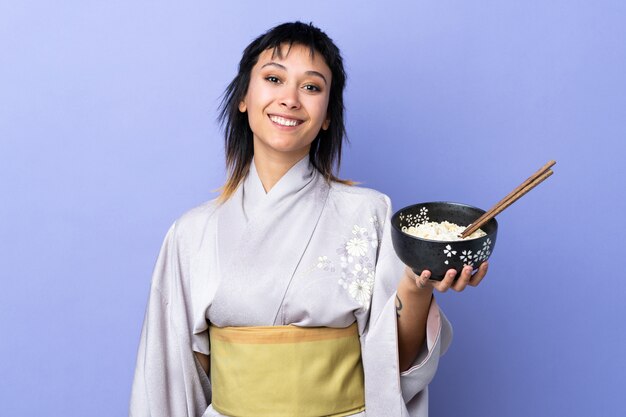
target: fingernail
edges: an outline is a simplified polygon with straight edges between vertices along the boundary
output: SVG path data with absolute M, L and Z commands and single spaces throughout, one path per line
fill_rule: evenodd
M 424 278 L 426 279 L 430 279 L 430 273 L 426 272 L 425 274 L 424 272 Z

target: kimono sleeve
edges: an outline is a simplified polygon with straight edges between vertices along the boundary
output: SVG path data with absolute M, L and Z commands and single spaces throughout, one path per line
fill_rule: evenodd
M 376 415 L 421 416 L 427 408 L 427 386 L 433 378 L 437 369 L 439 358 L 446 350 L 452 338 L 451 326 L 433 298 L 427 320 L 426 340 L 417 358 L 408 370 L 401 373 L 399 369 L 398 352 L 397 320 L 395 308 L 396 289 L 405 267 L 396 255 L 391 239 L 391 203 L 385 195 L 386 210 L 377 260 L 369 321 L 363 351 L 363 357 L 365 373 L 366 397 L 381 399 L 373 404 L 367 404 L 369 414 Z M 398 410 L 376 409 L 376 404 L 398 404 Z M 399 393 L 404 401 L 397 401 Z M 388 385 L 382 387 L 383 380 Z
M 176 225 L 173 225 L 168 232 L 160 252 L 153 275 L 149 299 L 142 329 L 130 402 L 129 417 L 169 417 L 176 416 L 201 417 L 210 402 L 210 385 L 209 380 L 197 361 L 192 349 L 191 312 L 188 290 L 189 286 L 184 277 L 185 263 L 180 251 L 176 236 Z

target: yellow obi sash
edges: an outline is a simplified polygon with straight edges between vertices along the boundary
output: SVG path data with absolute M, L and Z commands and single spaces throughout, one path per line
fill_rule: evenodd
M 223 415 L 239 417 L 294 417 L 347 416 L 365 410 L 364 391 L 364 379 L 357 325 L 353 323 L 350 327 L 340 329 L 324 327 L 308 328 L 291 326 L 229 327 L 210 327 L 212 400 L 212 407 Z

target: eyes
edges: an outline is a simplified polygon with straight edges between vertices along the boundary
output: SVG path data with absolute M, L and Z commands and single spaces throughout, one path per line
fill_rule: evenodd
M 304 90 L 308 92 L 314 93 L 321 92 L 322 90 L 320 86 L 314 83 L 310 82 L 306 82 L 300 87 Z M 276 84 L 283 84 L 283 82 L 279 77 L 272 75 L 270 75 L 263 78 L 269 83 Z
M 321 90 L 319 87 L 313 84 L 308 84 L 302 87 L 307 91 L 316 92 L 320 92 Z

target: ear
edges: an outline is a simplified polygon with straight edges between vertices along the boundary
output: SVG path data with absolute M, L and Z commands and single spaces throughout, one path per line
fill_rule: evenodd
M 243 100 L 239 102 L 238 108 L 241 113 L 245 113 L 247 109 L 247 107 L 244 100 Z
M 323 122 L 322 126 L 322 130 L 328 130 L 331 120 L 330 122 L 330 118 L 328 118 Z

